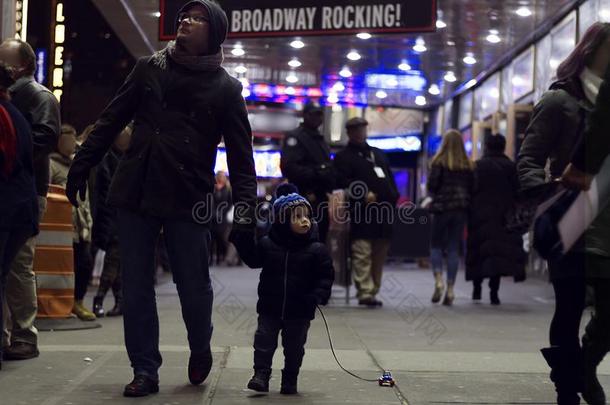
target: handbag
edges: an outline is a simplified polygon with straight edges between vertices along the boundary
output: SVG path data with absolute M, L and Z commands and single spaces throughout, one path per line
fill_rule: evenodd
M 509 209 L 505 215 L 504 222 L 505 228 L 510 232 L 517 233 L 521 235 L 528 232 L 533 225 L 537 212 L 539 204 L 551 195 L 555 193 L 559 185 L 559 182 L 550 182 L 530 189 L 525 193 L 520 195 L 515 202 L 513 206 Z

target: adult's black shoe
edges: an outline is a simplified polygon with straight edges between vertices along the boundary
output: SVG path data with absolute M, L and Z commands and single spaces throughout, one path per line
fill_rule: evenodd
M 23 342 L 15 342 L 3 352 L 3 359 L 8 361 L 15 360 L 25 360 L 35 358 L 39 356 L 39 351 L 35 345 Z
M 190 360 L 189 358 L 188 373 L 189 381 L 194 385 L 199 385 L 203 383 L 208 376 L 211 370 L 213 362 L 213 359 L 211 351 L 206 353 L 200 354 L 191 353 Z
M 373 298 L 363 298 L 365 299 L 360 299 L 358 303 L 360 305 L 371 307 L 376 307 L 381 306 L 384 304 L 382 302 Z
M 154 380 L 148 376 L 142 375 L 136 375 L 131 383 L 127 384 L 125 387 L 123 394 L 126 397 L 144 397 L 159 392 L 159 386 L 158 381 Z

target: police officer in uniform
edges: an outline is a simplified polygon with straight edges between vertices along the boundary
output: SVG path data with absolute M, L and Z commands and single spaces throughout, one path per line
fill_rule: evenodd
M 296 129 L 287 133 L 281 159 L 281 169 L 283 174 L 289 181 L 297 186 L 300 194 L 306 197 L 314 209 L 314 217 L 318 223 L 320 240 L 325 243 L 329 225 L 328 202 L 328 194 L 332 192 L 335 185 L 336 178 L 330 157 L 330 150 L 319 130 L 320 125 L 322 125 L 324 118 L 323 109 L 317 103 L 307 103 L 303 110 L 303 123 Z

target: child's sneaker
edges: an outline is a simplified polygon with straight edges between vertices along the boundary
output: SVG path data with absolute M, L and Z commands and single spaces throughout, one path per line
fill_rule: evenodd
M 269 392 L 269 381 L 271 374 L 271 370 L 255 370 L 254 376 L 250 380 L 248 384 L 247 388 L 259 392 Z
M 293 395 L 297 394 L 297 381 L 298 373 L 294 373 L 282 371 L 281 389 L 279 393 L 286 395 Z

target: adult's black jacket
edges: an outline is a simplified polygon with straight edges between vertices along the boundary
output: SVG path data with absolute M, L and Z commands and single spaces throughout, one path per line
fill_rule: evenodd
M 514 205 L 519 189 L 519 183 L 515 163 L 503 154 L 486 154 L 483 158 L 476 162 L 474 189 L 469 210 L 468 233 L 466 264 L 466 279 L 471 280 L 479 278 L 487 278 L 495 276 L 513 276 L 517 282 L 525 279 L 525 272 L 526 256 L 521 235 L 507 231 L 505 225 L 505 218 L 507 213 Z
M 106 251 L 109 244 L 114 241 L 118 241 L 118 219 L 116 209 L 108 205 L 107 200 L 109 190 L 112 179 L 118 167 L 122 154 L 114 148 L 111 148 L 97 168 L 96 174 L 95 187 L 96 208 L 93 225 L 92 234 L 93 241 L 96 246 Z
M 262 268 L 258 288 L 258 297 L 257 310 L 259 314 L 286 320 L 303 319 L 314 319 L 316 304 L 325 305 L 330 298 L 334 276 L 334 271 L 331 258 L 325 246 L 317 240 L 317 231 L 313 231 L 301 238 L 295 237 L 288 229 L 288 225 L 280 225 L 274 224 L 269 234 L 259 239 L 256 244 L 249 243 L 238 246 L 242 260 L 251 268 Z
M 367 144 L 361 145 L 350 143 L 336 155 L 334 162 L 335 168 L 337 172 L 338 184 L 341 188 L 347 189 L 350 199 L 350 214 L 351 218 L 350 231 L 352 239 L 387 239 L 391 237 L 395 213 L 395 205 L 399 197 L 393 174 L 385 155 L 382 151 Z M 369 190 L 377 196 L 376 203 L 366 205 L 366 195 Z M 385 178 L 379 177 L 374 170 L 377 165 L 384 171 Z M 366 185 L 365 193 L 362 188 L 361 184 Z
M 47 88 L 36 82 L 31 75 L 17 80 L 10 88 L 11 101 L 24 117 L 31 127 L 31 131 L 33 147 L 33 161 L 37 195 L 46 197 L 48 191 L 49 177 L 49 155 L 56 147 L 61 128 L 59 103 L 55 97 Z
M 322 135 L 317 131 L 302 125 L 294 130 L 287 133 L 282 153 L 281 168 L 283 175 L 298 188 L 300 194 L 304 196 L 314 194 L 319 202 L 327 199 L 325 194 L 332 191 L 335 185 L 335 174 L 330 156 L 330 150 Z M 309 201 L 315 203 L 317 201 Z
M 110 188 L 108 200 L 111 205 L 162 218 L 206 223 L 210 223 L 213 213 L 211 206 L 217 145 L 224 139 L 233 191 L 234 202 L 248 210 L 236 209 L 234 225 L 255 226 L 252 216 L 256 197 L 256 179 L 252 150 L 252 137 L 244 100 L 241 95 L 242 85 L 222 68 L 212 72 L 189 70 L 175 63 L 169 57 L 167 69 L 162 69 L 147 56 L 140 59 L 114 98 L 103 112 L 74 161 L 69 177 L 83 179 L 86 172 L 99 163 L 117 135 L 133 118 L 134 128 L 130 145 L 119 165 Z

